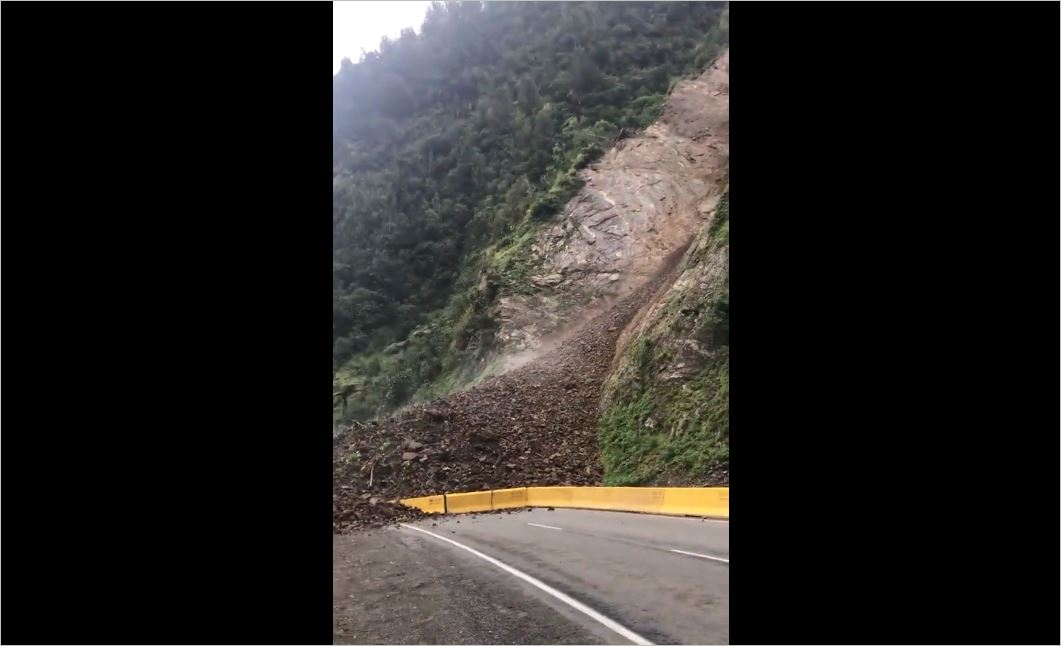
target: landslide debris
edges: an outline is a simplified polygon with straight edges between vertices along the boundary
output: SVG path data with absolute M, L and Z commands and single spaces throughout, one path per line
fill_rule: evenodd
M 673 280 L 674 270 L 683 250 L 678 250 L 668 261 L 663 272 L 604 313 L 592 318 L 549 352 L 519 368 L 433 402 L 414 405 L 381 420 L 352 425 L 335 438 L 333 446 L 333 530 L 337 533 L 419 517 L 419 512 L 387 503 L 396 499 L 447 492 L 460 492 L 521 486 L 598 485 L 603 477 L 597 441 L 598 406 L 602 387 L 611 367 L 618 335 L 640 309 Z

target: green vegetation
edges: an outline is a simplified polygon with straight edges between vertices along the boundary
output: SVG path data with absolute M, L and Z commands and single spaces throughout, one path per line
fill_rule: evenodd
M 605 484 L 613 486 L 661 483 L 698 483 L 713 477 L 719 468 L 728 469 L 729 449 L 729 291 L 727 262 L 729 208 L 728 195 L 719 202 L 713 224 L 696 240 L 686 259 L 685 275 L 695 278 L 686 289 L 674 291 L 649 324 L 624 352 L 620 366 L 606 387 L 604 408 L 599 425 Z
M 656 120 L 673 80 L 700 71 L 718 52 L 727 32 L 723 3 L 451 2 L 432 4 L 419 35 L 410 30 L 354 63 L 346 61 L 333 83 L 333 359 L 337 390 L 355 384 L 338 416 L 365 418 L 418 397 L 433 396 L 471 380 L 483 367 L 495 329 L 496 298 L 500 290 L 525 291 L 534 265 L 528 250 L 538 227 L 558 213 L 582 185 L 577 173 L 618 140 Z
M 608 408 L 601 420 L 602 457 L 605 471 L 605 485 L 616 486 L 649 484 L 669 476 L 695 481 L 700 477 L 708 475 L 715 466 L 728 464 L 728 365 L 707 367 L 697 379 L 678 386 L 664 385 L 641 389 L 635 399 Z

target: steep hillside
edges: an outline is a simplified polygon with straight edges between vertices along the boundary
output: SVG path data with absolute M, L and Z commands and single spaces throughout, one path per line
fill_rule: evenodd
M 584 186 L 558 217 L 535 236 L 528 246 L 529 285 L 502 291 L 499 301 L 498 346 L 509 352 L 538 349 L 546 339 L 590 313 L 607 309 L 614 300 L 632 292 L 658 274 L 664 258 L 688 244 L 716 200 L 729 163 L 729 88 L 727 51 L 697 79 L 679 83 L 668 97 L 661 118 L 638 136 L 619 141 L 601 160 L 579 173 Z
M 660 132 L 626 153 L 610 153 L 594 171 L 586 169 L 606 151 L 655 122 L 669 90 L 679 80 L 700 73 L 726 42 L 725 4 L 712 2 L 624 3 L 449 2 L 433 4 L 418 35 L 411 30 L 355 63 L 346 62 L 333 83 L 333 356 L 336 420 L 368 419 L 410 401 L 445 394 L 502 365 L 497 353 L 508 349 L 507 333 L 540 347 L 528 315 L 552 317 L 556 298 L 542 292 L 543 304 L 533 300 L 537 286 L 555 288 L 553 259 L 589 275 L 600 264 L 609 296 L 622 296 L 652 274 L 624 261 L 612 267 L 593 260 L 583 263 L 577 246 L 569 247 L 570 260 L 554 257 L 551 240 L 538 257 L 530 253 L 541 233 L 589 180 L 607 187 L 604 198 L 635 205 L 635 192 L 656 198 L 652 172 L 616 174 L 617 164 L 684 165 L 682 154 L 699 151 L 681 142 L 673 151 L 665 146 L 673 137 L 691 139 L 695 133 Z M 567 219 L 592 235 L 621 235 L 619 221 L 604 222 L 591 201 Z M 579 303 L 596 288 L 589 279 L 560 287 Z M 651 246 L 627 251 L 654 266 L 664 250 Z M 646 226 L 631 215 L 630 227 Z M 652 208 L 672 209 L 662 201 Z
M 728 257 L 729 203 L 727 193 L 712 211 L 710 220 L 691 245 L 681 265 L 680 273 L 669 289 L 646 308 L 620 341 L 623 348 L 604 390 L 600 428 L 600 446 L 605 485 L 652 484 L 728 484 L 729 436 L 729 280 Z
M 726 480 L 728 369 L 728 200 L 725 195 L 728 163 L 728 54 L 726 50 L 702 76 L 676 85 L 660 121 L 643 134 L 619 142 L 597 169 L 585 173 L 586 185 L 565 208 L 510 257 L 536 271 L 565 263 L 579 271 L 555 271 L 563 280 L 545 281 L 531 273 L 540 285 L 525 290 L 494 284 L 485 270 L 476 290 L 493 291 L 493 299 L 526 302 L 527 327 L 505 318 L 500 330 L 525 331 L 506 337 L 516 352 L 505 354 L 504 370 L 472 387 L 364 424 L 355 422 L 334 437 L 333 520 L 336 532 L 393 516 L 396 511 L 382 502 L 399 497 L 510 486 L 652 482 L 721 482 Z M 607 220 L 585 208 L 603 195 L 619 195 Z M 567 226 L 584 233 L 564 238 L 552 233 Z

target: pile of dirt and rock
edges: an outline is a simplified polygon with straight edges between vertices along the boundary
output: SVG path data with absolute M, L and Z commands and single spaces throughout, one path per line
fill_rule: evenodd
M 362 528 L 370 528 L 423 518 L 426 514 L 417 509 L 382 500 L 379 496 L 368 494 L 357 495 L 353 488 L 341 486 L 333 490 L 333 532 L 343 533 Z
M 356 528 L 382 525 L 418 515 L 416 511 L 387 503 L 395 499 L 424 495 L 523 486 L 572 485 L 599 485 L 602 476 L 597 441 L 598 408 L 602 386 L 611 366 L 619 333 L 655 293 L 671 282 L 683 249 L 679 249 L 667 262 L 663 272 L 604 313 L 586 322 L 549 352 L 519 368 L 487 380 L 473 388 L 425 404 L 413 405 L 388 418 L 351 426 L 334 439 L 333 451 L 333 529 L 340 533 Z

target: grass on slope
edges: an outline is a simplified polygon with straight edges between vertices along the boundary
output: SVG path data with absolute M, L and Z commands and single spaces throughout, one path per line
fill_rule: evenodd
M 717 480 L 729 470 L 729 426 L 728 267 L 706 279 L 705 263 L 724 263 L 728 245 L 728 197 L 721 201 L 710 229 L 696 243 L 687 258 L 686 274 L 698 277 L 691 285 L 676 291 L 641 337 L 632 342 L 622 357 L 620 366 L 606 387 L 604 409 L 598 425 L 605 485 L 700 484 Z

